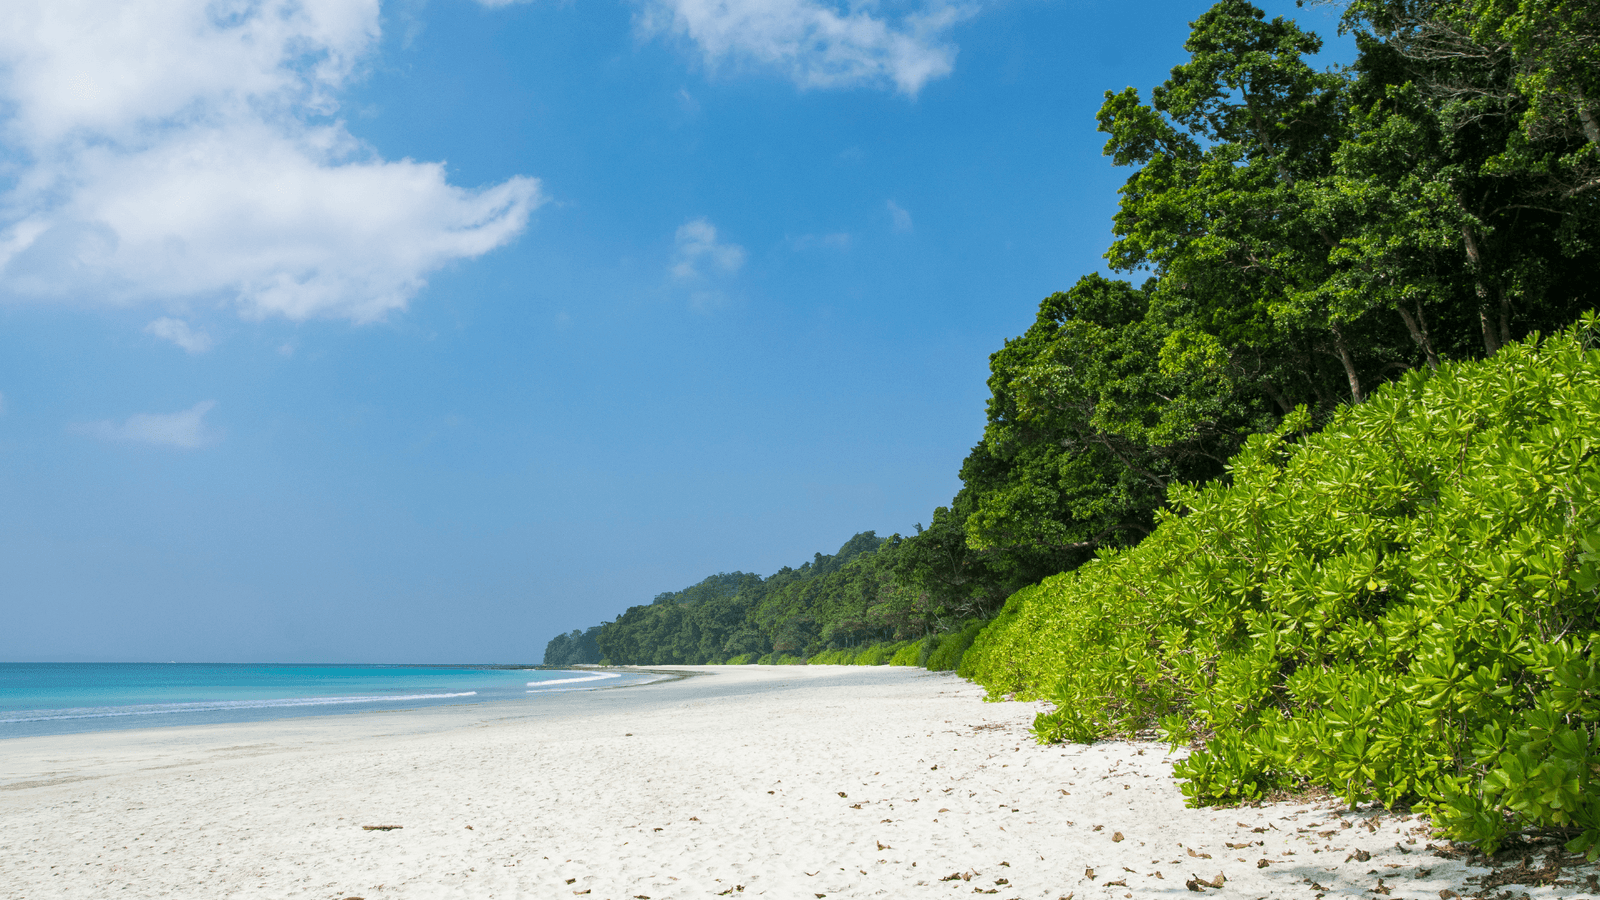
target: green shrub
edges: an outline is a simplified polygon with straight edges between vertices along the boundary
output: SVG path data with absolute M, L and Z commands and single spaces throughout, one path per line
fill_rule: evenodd
M 809 658 L 808 665 L 840 665 L 849 664 L 853 656 L 852 651 L 846 648 L 823 651 Z
M 969 623 L 959 630 L 947 633 L 939 637 L 936 644 L 927 657 L 924 666 L 930 671 L 950 671 L 958 669 L 965 653 L 986 624 L 983 620 Z
M 1510 830 L 1551 826 L 1575 835 L 1568 847 L 1596 857 L 1600 846 L 1600 567 L 1600 355 L 1584 346 L 1599 324 L 1591 313 L 1578 331 L 1539 343 L 1508 345 L 1489 360 L 1414 373 L 1340 412 L 1322 432 L 1293 443 L 1293 431 L 1309 423 L 1295 415 L 1278 434 L 1257 436 L 1230 464 L 1228 482 L 1171 491 L 1175 507 L 1143 543 L 1016 593 L 967 654 L 962 668 L 992 692 L 1053 700 L 1056 709 L 1035 722 L 1039 739 L 1083 741 L 1159 727 L 1173 743 L 1199 746 L 1176 770 L 1192 803 L 1255 797 L 1275 787 L 1306 782 L 1332 787 L 1349 801 L 1418 802 L 1450 836 L 1493 852 Z
M 915 640 L 902 643 L 891 657 L 889 664 L 893 666 L 917 666 L 923 652 L 923 641 Z
M 853 660 L 853 665 L 863 665 L 874 666 L 887 664 L 892 653 L 892 644 L 885 643 L 872 645 L 862 650 Z
M 747 653 L 731 657 L 725 661 L 724 665 L 742 665 L 751 664 L 755 659 L 754 654 Z

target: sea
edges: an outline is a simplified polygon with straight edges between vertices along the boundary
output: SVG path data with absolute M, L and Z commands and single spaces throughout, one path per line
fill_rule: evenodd
M 175 663 L 0 663 L 0 738 L 184 725 L 226 723 L 503 701 L 544 702 L 559 693 L 627 685 L 652 680 L 653 676 L 640 673 L 550 670 L 497 666 L 207 664 Z

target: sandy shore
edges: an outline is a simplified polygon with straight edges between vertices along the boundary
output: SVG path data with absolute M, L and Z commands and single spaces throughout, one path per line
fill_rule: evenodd
M 981 702 L 981 690 L 952 676 L 901 667 L 714 667 L 695 677 L 642 687 L 569 694 L 548 703 L 519 703 L 0 741 L 0 898 L 493 898 L 888 897 L 1117 898 L 1214 893 L 1237 897 L 1439 898 L 1442 890 L 1477 893 L 1465 880 L 1485 871 L 1431 855 L 1422 820 L 1347 811 L 1333 803 L 1186 810 L 1160 745 L 1037 746 L 1026 733 L 1037 705 Z M 1514 897 L 1595 896 L 1579 887 L 1516 887 Z

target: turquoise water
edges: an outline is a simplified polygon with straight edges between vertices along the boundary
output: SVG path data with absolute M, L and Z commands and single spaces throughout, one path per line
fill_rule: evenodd
M 86 663 L 0 663 L 0 739 L 19 736 L 245 721 L 509 700 L 537 703 L 561 692 L 611 686 L 642 680 L 640 676 L 615 676 L 607 673 L 464 666 L 444 666 Z

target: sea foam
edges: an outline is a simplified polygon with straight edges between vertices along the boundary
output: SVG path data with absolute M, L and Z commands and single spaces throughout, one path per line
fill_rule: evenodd
M 532 688 L 536 687 L 543 688 L 552 685 L 568 684 L 618 678 L 622 675 L 615 673 L 599 673 L 591 675 L 570 678 L 528 682 L 528 687 Z M 527 693 L 536 693 L 545 692 L 544 690 L 528 690 Z

